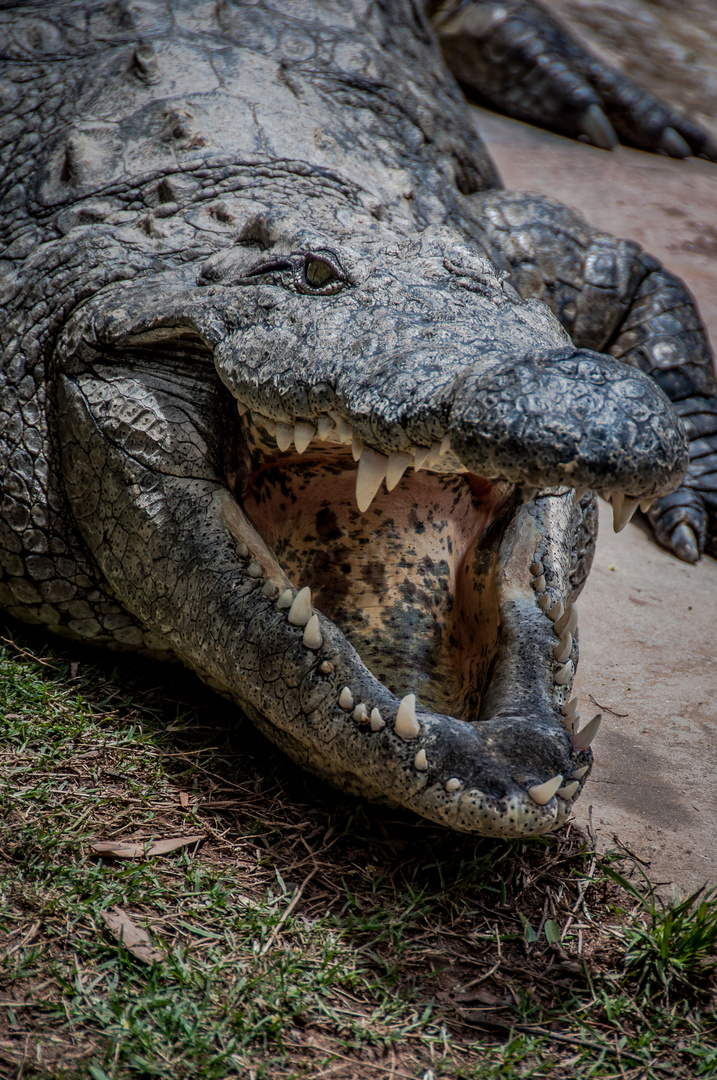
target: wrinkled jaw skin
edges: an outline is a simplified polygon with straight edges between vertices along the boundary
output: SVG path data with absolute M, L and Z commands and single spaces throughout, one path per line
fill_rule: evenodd
M 605 356 L 576 348 L 543 304 L 523 300 L 455 232 L 432 228 L 410 243 L 366 219 L 329 234 L 288 226 L 248 225 L 236 246 L 197 269 L 164 274 L 159 282 L 108 286 L 75 314 L 56 349 L 64 478 L 73 514 L 106 581 L 139 622 L 215 687 L 231 695 L 262 730 L 297 762 L 347 792 L 400 806 L 459 831 L 506 837 L 544 833 L 563 823 L 589 772 L 597 719 L 580 728 L 570 690 L 578 658 L 576 600 L 590 567 L 596 530 L 595 491 L 610 495 L 621 523 L 636 505 L 675 488 L 686 466 L 685 439 L 665 397 L 649 378 Z

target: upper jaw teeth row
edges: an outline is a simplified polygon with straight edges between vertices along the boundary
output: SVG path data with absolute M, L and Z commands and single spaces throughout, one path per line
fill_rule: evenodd
M 303 646 L 315 652 L 324 646 L 318 615 L 312 611 L 311 591 L 308 586 L 296 591 L 290 588 L 281 591 L 273 581 L 267 579 L 261 591 L 264 596 L 275 599 L 276 611 L 286 611 L 289 624 L 303 629 Z M 388 725 L 378 708 L 363 702 L 356 702 L 349 686 L 344 686 L 338 695 L 338 705 L 343 711 L 351 713 L 356 723 L 375 733 L 383 731 Z M 579 786 L 578 780 L 588 771 L 587 767 L 574 771 L 568 784 L 563 784 L 564 778 L 561 774 L 544 783 L 527 788 L 527 794 L 537 805 L 546 805 L 555 794 L 566 801 L 573 797 Z M 414 694 L 408 694 L 400 702 L 394 722 L 394 733 L 406 742 L 417 739 L 422 731 L 416 712 L 416 699 Z M 597 730 L 591 731 L 595 720 L 573 739 L 574 749 L 587 749 Z M 429 765 L 425 748 L 419 748 L 413 759 L 413 767 L 419 772 L 427 772 Z M 444 782 L 446 793 L 454 794 L 463 789 L 466 784 L 454 775 Z M 248 575 L 255 578 L 263 577 L 263 569 L 253 560 L 248 567 Z M 318 670 L 326 676 L 334 672 L 334 664 L 329 660 L 322 660 Z M 237 554 L 243 558 L 249 558 L 249 549 L 244 542 L 237 544 Z M 588 736 L 579 746 L 577 739 L 583 736 Z M 572 716 L 578 715 L 573 709 Z
M 453 474 L 467 472 L 466 468 L 451 451 L 449 435 L 444 436 L 441 442 L 435 442 L 429 447 L 411 447 L 404 451 L 391 452 L 388 456 L 363 445 L 362 439 L 345 419 L 335 411 L 319 416 L 315 423 L 303 420 L 287 424 L 252 409 L 251 414 L 252 422 L 275 438 L 279 451 L 286 452 L 293 444 L 298 454 L 303 454 L 314 439 L 341 444 L 351 444 L 353 457 L 358 463 L 356 483 L 356 499 L 359 511 L 364 514 L 384 481 L 389 492 L 398 484 L 405 471 L 411 466 L 415 471 L 425 468 L 431 471 Z M 607 501 L 612 501 L 615 532 L 620 532 L 630 521 L 638 506 L 646 513 L 654 500 L 641 500 L 608 490 L 601 493 Z M 532 487 L 523 487 L 523 499 L 525 503 L 532 501 L 539 489 Z M 244 416 L 249 410 L 249 406 L 237 401 L 239 415 Z M 575 497 L 578 502 L 588 488 L 575 488 Z
M 573 664 L 570 658 L 577 629 L 577 607 L 570 604 L 566 610 L 561 600 L 553 601 L 546 587 L 545 569 L 542 561 L 536 558 L 529 567 L 533 579 L 531 584 L 536 594 L 538 606 L 553 624 L 553 632 L 558 641 L 552 651 L 553 657 L 558 665 L 554 673 L 554 681 L 558 687 L 570 686 L 574 673 Z M 586 751 L 596 736 L 601 722 L 601 713 L 597 715 L 579 731 L 575 731 L 580 718 L 577 709 L 577 698 L 573 698 L 561 707 L 563 724 L 571 736 L 571 746 L 578 751 Z M 579 786 L 579 781 L 587 770 L 587 766 L 572 772 L 572 783 L 556 789 L 558 794 L 567 799 L 572 798 Z M 556 778 L 552 779 L 539 787 L 547 791 Z

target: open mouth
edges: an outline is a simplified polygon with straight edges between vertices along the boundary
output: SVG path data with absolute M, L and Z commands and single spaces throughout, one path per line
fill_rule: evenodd
M 244 445 L 233 493 L 242 511 L 226 513 L 251 575 L 268 579 L 262 589 L 316 657 L 318 672 L 329 678 L 345 668 L 324 632 L 327 620 L 382 689 L 382 702 L 347 683 L 336 687 L 338 708 L 361 740 L 389 738 L 403 742 L 418 794 L 428 781 L 442 792 L 430 817 L 456 825 L 455 807 L 441 804 L 469 799 L 488 822 L 481 831 L 539 833 L 563 821 L 591 765 L 590 745 L 600 719 L 575 734 L 579 717 L 569 692 L 577 656 L 575 608 L 555 597 L 567 594 L 556 563 L 552 590 L 545 584 L 550 572 L 538 555 L 545 551 L 548 562 L 557 536 L 541 535 L 542 513 L 530 516 L 523 499 L 537 508 L 542 500 L 506 481 L 490 481 L 469 473 L 452 452 L 447 438 L 429 448 L 384 456 L 366 445 L 338 413 L 290 424 L 239 405 Z M 390 790 L 367 791 L 365 777 L 354 777 L 348 761 L 338 786 L 391 802 Z M 574 492 L 546 493 L 545 502 L 574 506 Z M 486 735 L 478 748 L 463 739 L 476 731 Z M 336 785 L 336 770 L 327 768 L 326 775 Z M 497 767 L 483 768 L 488 753 Z M 452 729 L 439 737 L 441 721 Z M 467 812 L 464 828 L 475 828 Z

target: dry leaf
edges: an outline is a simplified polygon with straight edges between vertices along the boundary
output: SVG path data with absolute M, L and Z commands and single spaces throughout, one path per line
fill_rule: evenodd
M 144 930 L 135 923 L 123 909 L 116 907 L 111 911 L 101 912 L 101 917 L 109 930 L 125 947 L 131 954 L 144 963 L 150 964 L 162 960 L 162 953 L 152 945 L 150 938 Z
M 187 807 L 189 804 L 189 794 L 185 791 L 179 791 L 179 797 L 180 803 L 182 807 Z
M 148 842 L 129 842 L 115 841 L 95 842 L 91 846 L 94 853 L 114 858 L 121 858 L 149 857 L 166 854 L 179 848 L 190 846 L 205 839 L 204 834 L 192 835 Z

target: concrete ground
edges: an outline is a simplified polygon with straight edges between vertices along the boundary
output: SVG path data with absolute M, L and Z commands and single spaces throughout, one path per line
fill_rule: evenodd
M 595 745 L 596 766 L 576 809 L 577 821 L 586 828 L 590 811 L 600 849 L 623 845 L 645 862 L 653 881 L 675 884 L 683 891 L 717 881 L 717 663 L 715 645 L 717 621 L 717 562 L 709 558 L 692 568 L 655 547 L 634 524 L 618 536 L 613 533 L 611 508 L 601 502 L 600 535 L 594 568 L 579 603 L 581 660 L 576 686 L 582 723 L 601 711 L 604 720 Z M 713 339 L 717 343 L 717 166 L 700 161 L 679 162 L 626 149 L 604 152 L 477 109 L 474 116 L 507 187 L 544 192 L 580 210 L 596 226 L 637 241 L 681 275 L 695 295 Z

